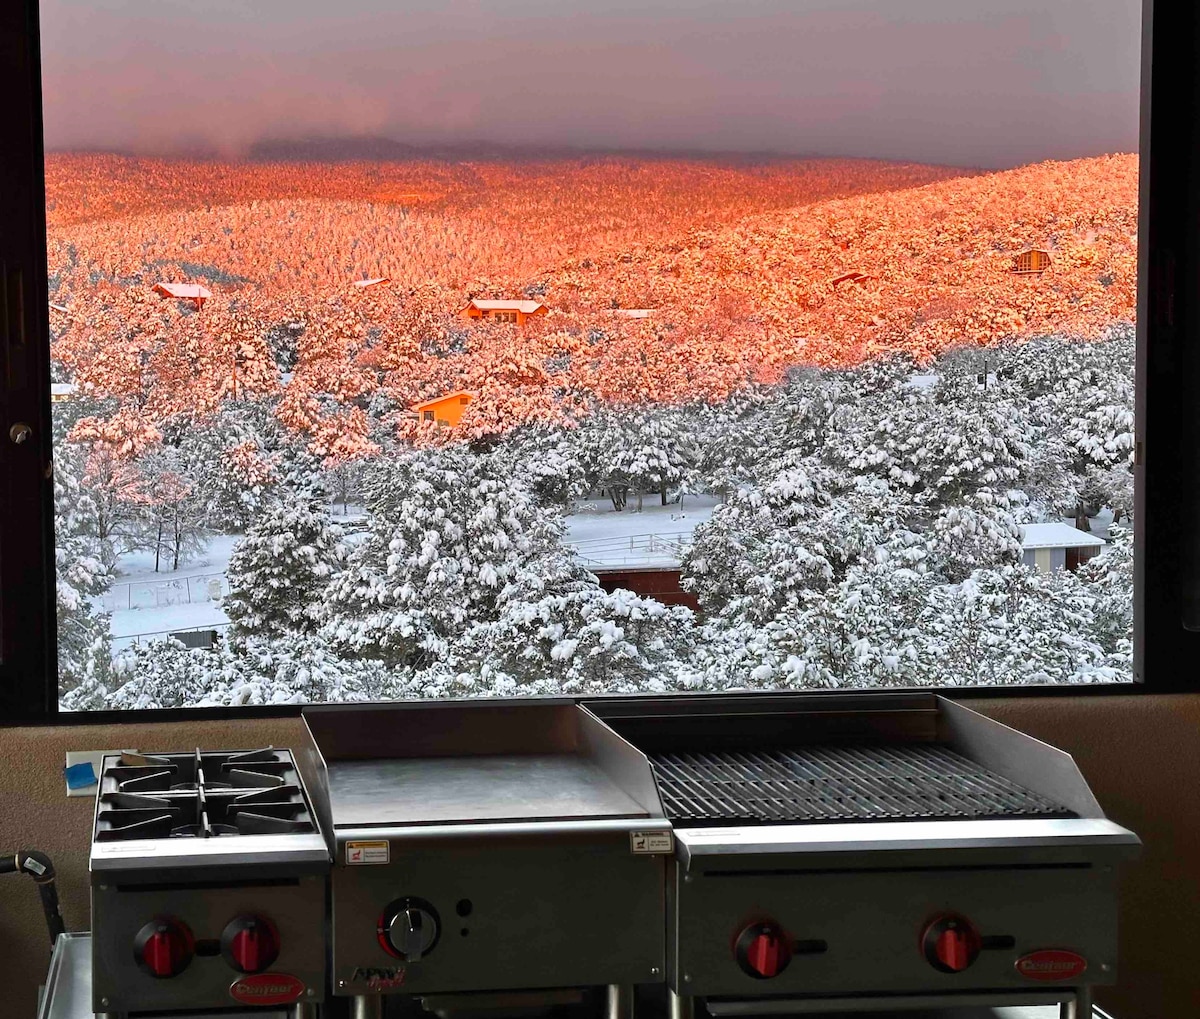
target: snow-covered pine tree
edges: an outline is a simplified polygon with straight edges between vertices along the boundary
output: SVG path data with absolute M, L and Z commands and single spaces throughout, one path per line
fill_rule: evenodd
M 104 564 L 92 526 L 93 506 L 80 481 L 84 451 L 73 444 L 65 443 L 56 450 L 54 481 L 57 635 L 60 702 L 67 710 L 99 709 L 106 707 L 111 675 L 111 647 L 108 614 L 97 609 L 94 599 L 104 591 L 111 579 L 111 573 Z
M 323 500 L 313 493 L 289 493 L 261 514 L 234 548 L 227 571 L 229 590 L 221 605 L 231 621 L 231 634 L 234 638 L 315 632 L 319 625 L 327 587 L 343 556 L 341 528 L 333 524 Z
M 371 464 L 363 484 L 371 526 L 364 540 L 352 549 L 346 567 L 330 587 L 326 634 L 345 654 L 374 656 L 393 664 L 424 668 L 445 658 L 470 625 L 497 618 L 505 592 L 524 569 L 537 571 L 538 560 L 558 550 L 561 522 L 541 509 L 531 490 L 487 460 L 460 446 L 415 451 Z
M 566 549 L 558 556 L 541 560 L 537 574 L 527 570 L 506 591 L 498 618 L 475 625 L 463 643 L 464 655 L 491 687 L 502 681 L 507 695 L 663 692 L 680 686 L 680 670 L 689 659 L 694 644 L 692 611 L 683 607 L 669 607 L 626 590 L 603 591 L 594 577 L 575 564 Z

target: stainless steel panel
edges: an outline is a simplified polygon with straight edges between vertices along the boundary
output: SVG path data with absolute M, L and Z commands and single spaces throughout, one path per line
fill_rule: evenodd
M 92 913 L 94 930 L 105 934 L 93 942 L 93 1004 L 117 1011 L 149 1011 L 185 1008 L 237 1008 L 237 1003 L 228 995 L 230 985 L 241 976 L 221 955 L 195 956 L 183 972 L 168 980 L 155 979 L 142 971 L 135 958 L 134 941 L 140 928 L 157 916 L 176 917 L 188 926 L 197 940 L 219 939 L 226 925 L 237 916 L 247 914 L 265 916 L 275 924 L 280 938 L 279 954 L 269 971 L 299 977 L 312 992 L 313 1001 L 324 998 L 327 970 L 325 944 L 326 904 L 326 879 L 322 876 L 305 876 L 292 883 L 247 883 L 224 887 L 217 884 L 196 888 L 183 884 L 165 884 L 143 888 L 109 883 L 92 886 Z
M 65 933 L 57 939 L 53 951 L 46 985 L 36 1019 L 93 1019 L 91 977 L 91 939 L 89 934 Z
M 97 1019 L 98 1014 L 93 1011 L 92 986 L 92 941 L 90 933 L 66 933 L 58 939 L 53 953 L 46 987 L 37 1015 L 37 1019 Z M 221 1013 L 220 1019 L 290 1019 L 288 1011 L 272 1009 L 256 1009 L 252 1011 L 241 1010 Z M 186 1013 L 172 1012 L 171 1019 L 203 1019 Z
M 672 892 L 678 914 L 669 919 L 677 931 L 677 955 L 669 974 L 671 985 L 679 992 L 736 998 L 849 994 L 869 996 L 922 993 L 1016 992 L 1057 994 L 1059 1001 L 1071 995 L 1076 984 L 1113 983 L 1116 975 L 1116 875 L 1112 870 L 1085 866 L 962 868 L 928 866 L 923 869 L 754 871 L 743 873 L 683 873 L 677 870 Z M 769 980 L 754 979 L 739 968 L 730 945 L 746 925 L 770 919 L 796 940 L 826 942 L 826 951 L 795 955 L 784 970 Z M 967 916 L 984 938 L 1012 938 L 1011 947 L 985 948 L 968 970 L 941 974 L 930 965 L 920 948 L 921 935 L 932 918 L 949 913 Z M 1015 967 L 1020 956 L 1041 949 L 1071 949 L 1084 957 L 1089 965 L 1083 977 L 1054 987 L 1025 978 Z
M 197 872 L 215 868 L 223 873 L 232 867 L 269 864 L 273 867 L 319 873 L 327 870 L 329 855 L 325 840 L 319 833 L 299 834 L 244 835 L 212 838 L 166 838 L 109 842 L 92 842 L 90 868 L 93 873 L 120 872 L 153 869 L 160 873 L 167 868 L 194 868 Z M 197 873 L 195 880 L 206 880 Z
M 595 831 L 584 828 L 542 825 L 541 835 L 514 833 L 504 837 L 455 838 L 391 841 L 389 865 L 348 865 L 340 852 L 333 875 L 333 984 L 337 995 L 370 992 L 372 979 L 397 993 L 425 994 L 661 982 L 664 964 L 663 896 L 666 856 L 632 854 L 628 830 Z M 435 909 L 441 929 L 437 943 L 421 960 L 407 965 L 381 948 L 376 928 L 385 906 L 402 897 L 420 898 Z M 462 916 L 459 903 L 470 903 Z
M 997 1005 L 995 995 L 986 997 L 967 996 L 951 1005 L 945 1001 L 933 1002 L 919 996 L 903 1004 L 876 998 L 846 998 L 833 1003 L 801 999 L 756 999 L 708 1003 L 708 1013 L 717 1016 L 742 1016 L 788 1014 L 804 1014 L 812 1019 L 849 1013 L 859 1014 L 862 1019 L 883 1019 L 888 1016 L 903 1019 L 1059 1019 L 1058 1004 L 1015 1004 Z M 1042 994 L 1029 1000 L 1044 1001 L 1048 998 Z
M 646 755 L 585 708 L 581 707 L 581 740 L 586 751 L 609 775 L 617 785 L 635 799 L 650 816 L 658 818 L 664 815 L 656 784 Z
M 529 700 L 515 703 L 492 700 L 455 700 L 363 705 L 325 705 L 306 708 L 303 714 L 312 736 L 328 765 L 341 760 L 352 760 L 543 753 L 572 754 L 579 751 L 582 710 L 571 701 Z
M 337 836 L 338 849 L 334 857 L 345 862 L 345 846 L 347 842 L 359 840 L 386 840 L 393 843 L 392 856 L 405 850 L 399 843 L 522 837 L 544 839 L 550 836 L 578 837 L 584 835 L 627 834 L 634 831 L 671 832 L 670 822 L 662 818 L 640 818 L 635 817 L 597 820 L 558 821 L 484 822 L 475 825 L 463 824 L 419 825 L 404 827 L 388 826 L 338 829 Z
M 678 857 L 686 867 L 709 866 L 724 858 L 737 857 L 730 867 L 747 867 L 746 857 L 761 855 L 780 856 L 796 854 L 870 854 L 875 857 L 874 867 L 893 865 L 888 853 L 969 850 L 994 850 L 1010 854 L 1023 849 L 1058 849 L 1089 861 L 1106 851 L 1121 857 L 1134 854 L 1141 843 L 1131 831 L 1104 819 L 1017 819 L 933 821 L 903 821 L 681 829 L 674 831 Z
M 329 766 L 329 788 L 334 828 L 523 820 L 547 820 L 616 817 L 648 817 L 648 810 L 623 791 L 597 765 L 582 757 L 551 754 L 444 757 L 331 762 Z
M 938 697 L 939 718 L 939 736 L 955 749 L 988 768 L 1069 808 L 1084 818 L 1104 818 L 1104 812 L 1069 754 L 946 698 Z

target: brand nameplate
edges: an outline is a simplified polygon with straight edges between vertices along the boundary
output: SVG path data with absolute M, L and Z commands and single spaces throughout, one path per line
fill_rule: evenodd
M 303 996 L 306 990 L 306 983 L 294 975 L 270 972 L 244 976 L 234 981 L 229 988 L 229 994 L 235 1000 L 243 1004 L 262 1006 L 288 1004 Z
M 1042 981 L 1059 981 L 1068 980 L 1081 975 L 1086 971 L 1088 964 L 1086 959 L 1073 951 L 1057 949 L 1043 949 L 1026 954 L 1016 961 L 1015 967 L 1021 975 L 1030 979 Z

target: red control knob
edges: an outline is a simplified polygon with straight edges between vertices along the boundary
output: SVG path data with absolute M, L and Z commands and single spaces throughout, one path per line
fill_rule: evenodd
M 158 918 L 143 926 L 135 938 L 134 949 L 135 960 L 142 969 L 156 978 L 169 978 L 177 975 L 187 968 L 193 956 L 194 940 L 191 931 L 180 921 L 169 918 Z
M 735 958 L 744 972 L 758 979 L 768 979 L 776 976 L 789 964 L 792 953 L 790 941 L 779 926 L 768 921 L 749 925 L 738 936 L 735 943 Z
M 973 964 L 982 947 L 982 941 L 978 931 L 970 921 L 959 915 L 948 914 L 936 919 L 927 926 L 922 937 L 923 950 L 927 960 L 939 971 L 950 973 L 962 972 Z
M 278 957 L 280 945 L 278 933 L 273 924 L 266 918 L 252 915 L 244 915 L 236 918 L 226 925 L 221 937 L 222 955 L 232 967 L 244 973 L 256 973 L 267 969 Z

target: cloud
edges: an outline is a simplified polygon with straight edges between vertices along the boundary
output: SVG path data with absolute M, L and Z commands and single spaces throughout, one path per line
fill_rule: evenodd
M 415 144 L 484 141 L 519 145 L 841 154 L 994 167 L 1137 148 L 1140 13 L 1137 0 L 970 0 L 569 0 L 289 0 L 153 0 L 42 0 L 46 140 L 50 148 L 113 148 L 152 153 L 204 150 L 238 156 L 260 139 L 379 135 Z

